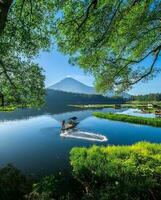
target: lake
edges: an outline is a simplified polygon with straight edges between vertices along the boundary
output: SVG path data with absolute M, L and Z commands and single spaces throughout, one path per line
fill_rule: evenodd
M 63 108 L 55 110 L 39 110 L 27 109 L 19 110 L 9 113 L 0 113 L 0 167 L 2 167 L 9 163 L 11 163 L 25 173 L 30 174 L 36 177 L 39 177 L 60 171 L 68 171 L 70 167 L 69 162 L 69 153 L 72 147 L 79 146 L 79 147 L 84 146 L 88 147 L 92 145 L 124 145 L 136 143 L 137 141 L 161 142 L 161 128 L 127 123 L 100 119 L 92 116 L 93 111 L 97 111 L 97 110 L 80 110 L 74 109 L 67 107 L 69 108 Z M 66 138 L 60 137 L 61 120 L 69 118 L 73 116 L 78 117 L 79 121 L 78 129 L 82 131 L 104 135 L 109 139 L 105 142 L 101 142 L 85 140 L 73 138 Z M 139 110 L 127 109 L 116 110 L 111 108 L 106 108 L 98 111 L 109 112 L 116 112 L 142 116 Z M 143 115 L 149 117 L 154 117 L 154 114 L 147 115 Z

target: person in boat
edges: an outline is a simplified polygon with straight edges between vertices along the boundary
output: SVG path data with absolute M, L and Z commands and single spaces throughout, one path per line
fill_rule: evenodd
M 77 117 L 71 117 L 70 119 L 69 117 L 68 123 L 73 125 L 77 124 Z
M 62 123 L 62 129 L 66 128 L 65 127 L 65 120 L 63 120 Z

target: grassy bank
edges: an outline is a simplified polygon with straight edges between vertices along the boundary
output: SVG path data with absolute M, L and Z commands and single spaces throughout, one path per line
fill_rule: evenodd
M 28 104 L 24 105 L 26 106 L 18 104 L 16 105 L 17 104 L 13 104 L 11 105 L 0 106 L 0 112 L 11 112 L 19 108 L 21 109 L 24 108 L 32 108 L 32 106 Z
M 136 108 L 140 109 L 144 108 L 146 112 L 151 113 L 156 113 L 154 112 L 158 109 L 154 108 L 149 108 L 146 106 L 150 103 L 151 104 L 155 104 L 159 106 L 161 106 L 161 102 L 160 101 L 156 102 L 139 101 L 138 101 L 127 101 L 126 103 L 120 104 L 121 106 L 121 108 L 132 108 L 136 109 L 134 108 L 138 109 Z M 73 104 L 75 105 L 70 105 L 68 106 L 84 109 L 92 108 L 96 109 L 99 108 L 97 109 L 102 108 L 115 108 L 115 104 Z
M 81 104 L 77 105 L 69 105 L 69 106 L 78 108 L 82 108 L 86 109 L 91 108 L 114 108 L 115 105 L 113 104 Z
M 18 107 L 11 105 L 10 106 L 6 106 L 0 107 L 0 112 L 9 112 L 13 111 Z
M 107 200 L 140 200 L 138 199 L 146 200 L 150 200 L 161 199 L 161 195 L 160 191 L 161 187 L 161 144 L 152 144 L 144 142 L 140 142 L 131 146 L 114 146 L 102 147 L 94 146 L 90 148 L 73 148 L 71 152 L 71 163 L 73 170 L 74 177 L 80 181 L 84 187 L 87 192 L 85 194 L 84 199 Z M 90 198 L 91 195 L 94 198 Z
M 87 109 L 90 108 L 99 108 L 97 109 L 102 108 L 115 108 L 115 104 L 78 104 L 76 105 L 68 105 L 72 107 Z M 142 108 L 146 105 L 144 103 L 140 103 L 138 102 L 134 103 L 133 101 L 133 103 L 127 102 L 129 103 L 121 104 L 120 103 L 122 109 L 123 108 Z
M 122 114 L 106 113 L 98 112 L 94 112 L 93 115 L 97 117 L 111 120 L 120 121 L 133 123 L 140 124 L 149 125 L 159 127 L 161 127 L 161 119 L 159 118 L 153 118 L 141 117 L 133 116 Z

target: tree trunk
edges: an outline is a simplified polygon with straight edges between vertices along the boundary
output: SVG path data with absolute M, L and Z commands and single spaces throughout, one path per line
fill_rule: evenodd
M 1 94 L 1 105 L 3 108 L 4 104 L 4 96 L 5 95 Z
M 8 14 L 11 6 L 13 2 L 13 0 L 0 0 L 0 35 L 1 35 L 6 25 Z

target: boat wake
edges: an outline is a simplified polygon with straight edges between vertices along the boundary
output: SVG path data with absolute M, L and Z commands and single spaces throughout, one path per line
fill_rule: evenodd
M 61 133 L 60 136 L 63 137 L 72 138 L 81 139 L 93 141 L 104 142 L 108 140 L 106 137 L 106 136 L 100 134 L 96 134 L 88 132 L 81 131 L 77 130 L 76 131 L 72 130 L 70 131 L 66 131 Z

